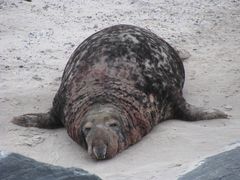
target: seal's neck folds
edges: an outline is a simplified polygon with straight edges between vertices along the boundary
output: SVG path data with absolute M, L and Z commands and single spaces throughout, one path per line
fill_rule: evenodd
M 102 104 L 98 103 L 93 105 L 92 105 L 88 112 L 87 111 L 86 115 L 94 116 L 98 116 L 102 114 L 120 114 L 120 110 L 115 105 L 109 104 Z

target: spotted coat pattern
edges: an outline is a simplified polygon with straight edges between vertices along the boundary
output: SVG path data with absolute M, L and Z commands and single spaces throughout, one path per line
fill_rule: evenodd
M 173 117 L 173 105 L 169 99 L 172 93 L 182 93 L 184 81 L 184 67 L 178 55 L 172 47 L 166 42 L 153 33 L 141 28 L 129 25 L 117 25 L 102 30 L 94 34 L 81 43 L 72 54 L 63 73 L 62 82 L 53 103 L 52 115 L 61 120 L 67 129 L 70 136 L 79 144 L 83 145 L 83 140 L 79 131 L 81 124 L 81 119 L 91 106 L 97 103 L 105 103 L 112 104 L 119 108 L 125 118 L 124 124 L 122 125 L 125 130 L 125 140 L 120 151 L 128 146 L 137 142 L 153 128 L 159 122 Z

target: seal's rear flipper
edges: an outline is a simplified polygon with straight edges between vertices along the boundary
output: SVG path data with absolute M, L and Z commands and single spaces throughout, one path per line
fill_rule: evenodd
M 13 118 L 12 122 L 17 125 L 27 127 L 33 127 L 44 128 L 51 129 L 56 128 L 63 127 L 62 123 L 58 120 L 51 116 L 50 112 L 46 113 L 42 113 L 30 114 L 26 114 L 16 117 Z
M 175 118 L 182 119 L 180 120 L 193 121 L 202 120 L 219 119 L 228 118 L 228 115 L 225 113 L 221 111 L 216 109 L 208 110 L 205 109 L 200 107 L 196 107 L 186 102 L 182 95 L 179 95 L 176 100 L 175 112 Z
M 182 61 L 186 61 L 185 60 L 190 58 L 191 56 L 191 55 L 187 50 L 178 48 L 179 47 L 174 47 L 175 50 L 179 56 Z

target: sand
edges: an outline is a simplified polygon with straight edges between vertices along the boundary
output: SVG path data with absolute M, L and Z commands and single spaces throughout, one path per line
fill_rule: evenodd
M 194 164 L 209 156 L 223 151 L 234 146 L 239 146 L 240 142 L 240 26 L 240 0 L 206 0 L 202 1 L 188 0 L 92 0 L 46 0 L 29 2 L 20 0 L 0 0 L 0 149 L 20 153 L 40 161 L 66 167 L 76 166 L 97 174 L 104 179 L 122 180 L 127 179 L 133 180 L 138 179 L 142 180 L 175 179 L 192 168 Z M 62 73 L 69 57 L 76 47 L 86 38 L 93 33 L 105 27 L 121 23 L 132 24 L 146 28 L 157 34 L 174 46 L 189 52 L 192 56 L 184 62 L 186 73 L 186 81 L 184 89 L 184 97 L 192 104 L 208 108 L 217 108 L 231 115 L 229 119 L 220 119 L 208 121 L 188 122 L 172 120 L 159 124 L 150 134 L 143 138 L 141 142 L 131 147 L 114 158 L 110 160 L 98 162 L 92 160 L 83 149 L 69 138 L 65 129 L 50 130 L 18 127 L 10 122 L 13 116 L 33 112 L 46 112 L 51 106 L 52 100 L 59 86 Z

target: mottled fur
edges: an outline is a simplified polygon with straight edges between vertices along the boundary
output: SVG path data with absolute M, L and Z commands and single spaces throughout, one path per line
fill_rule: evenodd
M 223 112 L 215 111 L 210 113 L 195 107 L 186 103 L 182 95 L 182 91 L 185 77 L 183 64 L 179 56 L 173 48 L 166 42 L 153 33 L 141 28 L 129 25 L 117 25 L 102 30 L 94 34 L 81 43 L 73 53 L 69 60 L 63 73 L 62 82 L 53 102 L 53 107 L 49 113 L 51 118 L 46 118 L 46 122 L 57 122 L 65 126 L 70 136 L 75 141 L 84 147 L 88 149 L 90 155 L 97 159 L 111 158 L 117 153 L 125 149 L 138 141 L 149 132 L 155 125 L 164 120 L 175 118 L 192 121 L 202 119 L 223 118 L 227 116 Z M 16 124 L 27 126 L 32 126 L 28 122 L 22 123 L 24 115 L 14 120 Z M 118 122 L 117 128 L 106 124 L 111 123 L 111 118 Z M 34 127 L 40 127 L 39 123 L 35 123 Z M 89 130 L 86 134 L 86 129 Z

